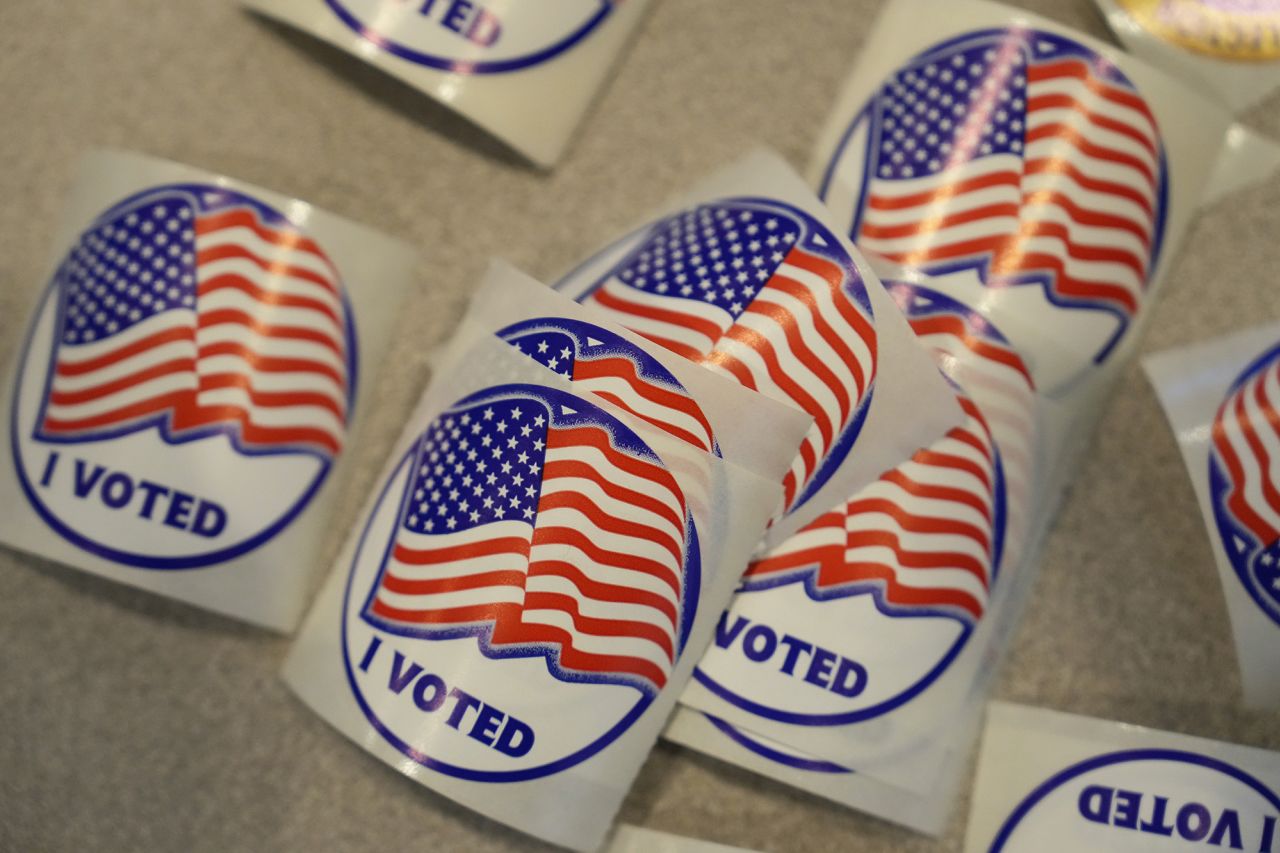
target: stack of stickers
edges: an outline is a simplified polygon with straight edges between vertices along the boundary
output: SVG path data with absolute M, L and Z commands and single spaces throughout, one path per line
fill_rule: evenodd
M 568 848 L 596 850 L 658 736 L 929 833 L 943 827 L 992 682 L 1035 575 L 1037 551 L 1117 372 L 1134 349 L 1165 271 L 1220 161 L 1232 118 L 1154 71 L 1082 35 L 990 3 L 899 0 L 888 5 L 820 140 L 810 187 L 775 156 L 761 151 L 711 177 L 548 287 L 495 263 L 446 349 L 304 624 L 283 672 L 294 692 L 339 730 L 400 772 L 476 811 Z M 405 247 L 296 201 L 172 164 L 107 153 L 86 163 L 26 345 L 9 376 L 11 453 L 0 457 L 1 539 L 22 549 L 280 630 L 297 625 L 336 487 L 329 484 L 359 423 L 361 384 L 376 366 L 412 261 Z M 1196 382 L 1178 359 L 1152 364 L 1216 530 L 1224 579 L 1240 578 L 1231 608 L 1242 647 L 1274 646 L 1280 619 L 1277 329 L 1229 342 Z M 1044 814 L 1076 805 L 1088 828 L 1128 826 L 1127 760 L 1088 758 L 1035 790 L 1003 828 L 975 822 L 972 835 L 994 848 L 1055 831 Z M 429 3 L 387 12 L 379 63 L 417 57 L 439 98 L 465 56 L 435 47 L 442 26 L 482 49 L 497 43 L 502 22 L 483 10 Z M 1176 811 L 1167 797 L 1146 824 L 1157 834 L 1236 839 L 1226 818 Z M 645 5 L 582 4 L 575 34 L 613 25 L 620 40 Z M 1251 698 L 1276 703 L 1275 656 L 1243 656 Z M 536 42 L 511 41 L 506 71 L 572 45 L 550 29 Z M 372 37 L 355 3 L 333 3 L 326 38 Z M 319 18 L 312 4 L 263 0 L 261 6 L 303 25 Z M 533 145 L 537 157 L 554 158 L 568 130 Z M 477 84 L 465 103 L 498 123 Z M 1004 773 L 1008 757 L 984 760 L 983 780 Z M 1254 826 L 1270 846 L 1274 817 Z M 1089 785 L 1068 803 L 1065 783 Z M 1016 740 L 995 741 L 1017 759 Z

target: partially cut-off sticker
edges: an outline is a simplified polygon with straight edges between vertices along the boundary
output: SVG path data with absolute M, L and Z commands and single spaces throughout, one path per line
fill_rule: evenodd
M 721 620 L 711 647 L 682 702 L 804 752 L 861 770 L 877 766 L 879 776 L 913 787 L 889 768 L 895 755 L 905 754 L 967 699 L 992 632 L 978 630 L 991 608 L 1008 597 L 996 594 L 1026 552 L 1034 506 L 1037 442 L 1034 387 L 1025 366 L 998 331 L 973 311 L 929 289 L 900 284 L 891 286 L 916 333 L 957 388 L 966 421 L 750 564 L 731 610 Z
M 1280 849 L 1280 753 L 1003 703 L 992 703 L 988 713 L 965 849 L 969 853 L 1016 853 L 1020 851 L 1112 851 L 1216 848 L 1267 853 Z
M 1196 89 L 1225 103 L 1238 113 L 1270 96 L 1280 85 L 1280 2 L 1269 0 L 1096 0 L 1097 6 L 1120 41 L 1137 56 L 1183 80 Z
M 1216 341 L 1154 355 L 1144 363 L 1178 439 L 1209 533 L 1227 600 L 1248 704 L 1264 707 L 1280 707 L 1280 326 L 1251 329 Z
M 887 6 L 868 53 L 861 59 L 821 140 L 812 178 L 840 224 L 886 278 L 923 282 L 982 311 L 1005 331 L 1029 360 L 1042 391 L 1060 394 L 1113 359 L 1118 348 L 1129 345 L 1168 256 L 1193 212 L 1230 120 L 1211 105 L 1189 100 L 1173 82 L 1079 33 L 991 3 L 961 2 L 941 7 L 926 0 L 898 0 Z M 1075 355 L 1071 364 L 1054 363 L 1045 354 L 1044 343 Z M 1196 131 L 1168 138 L 1163 129 L 1191 125 Z
M 747 388 L 806 412 L 815 421 L 783 482 L 784 502 L 773 535 L 780 537 L 821 513 L 821 494 L 830 499 L 868 481 L 916 449 L 904 444 L 913 435 L 925 444 L 959 419 L 953 400 L 877 279 L 847 242 L 825 224 L 822 208 L 785 165 L 769 154 L 756 153 L 702 184 L 677 204 L 676 209 L 606 247 L 561 280 L 556 287 L 602 316 Z M 888 437 L 886 418 L 911 409 L 907 428 L 899 418 Z
M 245 6 L 329 42 L 409 84 L 470 119 L 543 167 L 558 160 L 595 94 L 617 60 L 648 5 L 648 0 L 560 0 L 551 7 L 519 3 L 440 0 L 408 3 L 379 0 L 244 0 Z
M 23 498 L 0 529 L 0 539 L 74 565 L 278 628 L 296 621 L 325 511 L 317 500 L 349 442 L 362 372 L 382 345 L 364 346 L 365 331 L 384 334 L 395 299 L 371 299 L 371 288 L 404 288 L 412 259 L 403 247 L 278 196 L 181 167 L 122 154 L 91 158 L 73 199 L 63 244 L 10 377 L 7 466 Z M 381 259 L 363 253 L 386 249 Z

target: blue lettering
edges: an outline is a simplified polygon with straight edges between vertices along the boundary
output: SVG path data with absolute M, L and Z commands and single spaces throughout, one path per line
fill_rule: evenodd
M 482 705 L 481 700 L 455 686 L 449 693 L 449 697 L 456 699 L 454 707 L 445 723 L 455 729 L 459 729 L 467 711 Z
M 101 466 L 95 466 L 86 478 L 86 463 L 77 458 L 76 463 L 73 488 L 75 496 L 82 499 L 87 497 L 104 474 L 106 470 Z
M 1272 847 L 1274 839 L 1277 821 L 1276 816 L 1266 816 L 1264 820 L 1263 833 L 1259 848 L 1258 853 L 1273 853 Z
M 1242 841 L 1239 814 L 1233 809 L 1225 809 L 1219 818 L 1217 823 L 1208 840 L 1208 844 L 1215 846 L 1221 846 L 1224 840 L 1228 840 L 1228 846 L 1234 850 L 1242 850 Z M 1224 835 L 1229 837 L 1224 839 Z
M 836 654 L 826 649 L 816 648 L 808 670 L 804 677 L 804 681 L 823 687 L 830 687 L 830 682 L 828 676 L 831 674 L 834 662 L 839 658 Z
M 137 485 L 139 489 L 145 493 L 142 506 L 139 512 L 140 517 L 148 520 L 151 518 L 157 498 L 161 495 L 168 495 L 170 491 L 168 488 L 145 480 L 140 480 Z
M 1210 813 L 1206 807 L 1198 803 L 1188 803 L 1179 809 L 1176 822 L 1178 834 L 1184 839 L 1192 841 L 1200 841 L 1209 833 L 1211 821 Z
M 761 624 L 756 624 L 749 629 L 743 638 L 743 653 L 751 660 L 755 662 L 762 662 L 772 657 L 777 647 L 777 636 L 770 628 Z
M 394 655 L 388 687 L 394 693 L 398 695 L 422 672 L 422 667 L 418 664 L 413 662 L 407 671 L 404 667 L 407 659 L 397 650 Z
M 1092 785 L 1082 790 L 1078 800 L 1078 808 L 1082 817 L 1092 822 L 1099 823 L 1109 823 L 1110 810 L 1113 794 L 1113 789 Z
M 134 489 L 132 481 L 128 476 L 118 472 L 114 472 L 105 478 L 101 491 L 101 499 L 109 507 L 113 509 L 119 509 L 127 505 L 132 500 Z
M 502 29 L 500 19 L 494 14 L 481 8 L 477 13 L 472 25 L 466 34 L 469 41 L 483 47 L 489 47 L 496 43 L 501 35 Z
M 1156 796 L 1154 800 L 1153 814 L 1149 820 L 1143 822 L 1139 828 L 1142 832 L 1167 836 L 1171 836 L 1174 831 L 1174 826 L 1166 821 L 1166 814 L 1168 802 L 1168 797 Z
M 494 744 L 502 722 L 506 715 L 492 706 L 482 705 L 475 721 L 469 733 L 470 737 L 490 746 Z
M 198 505 L 191 528 L 191 532 L 204 537 L 211 538 L 218 536 L 225 529 L 227 518 L 225 510 L 220 506 L 211 502 L 202 500 Z
M 533 745 L 535 737 L 532 729 L 526 724 L 513 717 L 508 716 L 506 725 L 503 729 L 494 745 L 494 748 L 512 757 L 521 757 L 528 753 Z
M 782 665 L 780 671 L 787 675 L 793 675 L 795 666 L 802 651 L 808 653 L 813 651 L 813 645 L 787 634 L 782 636 L 781 641 L 788 649 Z
M 832 683 L 831 690 L 836 694 L 847 697 L 855 697 L 865 690 L 868 678 L 866 668 L 851 659 L 842 658 Z
M 53 473 L 60 456 L 59 452 L 50 452 L 45 465 L 41 478 L 39 482 L 42 487 L 48 487 L 52 479 Z
M 1136 829 L 1138 825 L 1138 813 L 1143 795 L 1139 792 L 1123 790 L 1116 790 L 1115 795 L 1115 809 L 1112 823 L 1117 827 L 1129 829 Z
M 180 529 L 185 529 L 190 519 L 190 512 L 195 503 L 195 496 L 178 490 L 174 490 L 172 499 L 164 518 L 163 524 Z
M 473 10 L 474 6 L 471 0 L 454 0 L 441 21 L 442 26 L 459 34 L 464 34 L 464 25 L 468 22 L 470 14 Z
M 425 674 L 415 684 L 413 697 L 415 703 L 419 709 L 425 712 L 431 712 L 436 710 L 444 703 L 447 693 L 447 688 L 444 680 L 433 674 Z M 431 691 L 431 698 L 427 699 L 426 692 L 429 687 Z
M 381 637 L 373 636 L 359 665 L 359 669 L 366 673 L 382 643 Z
M 728 649 L 749 622 L 745 617 L 738 616 L 731 629 L 728 625 L 729 612 L 725 611 L 721 616 L 716 626 L 715 637 L 716 646 Z

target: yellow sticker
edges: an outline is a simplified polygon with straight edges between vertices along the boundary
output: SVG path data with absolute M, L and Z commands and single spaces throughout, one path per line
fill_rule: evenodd
M 1141 26 L 1157 37 L 1191 50 L 1217 58 L 1244 61 L 1267 61 L 1280 59 L 1280 0 L 1116 0 Z

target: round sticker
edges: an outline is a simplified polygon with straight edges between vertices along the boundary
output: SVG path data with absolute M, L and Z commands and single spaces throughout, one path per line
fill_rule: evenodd
M 578 44 L 600 26 L 614 10 L 618 0 L 559 0 L 552 8 L 503 3 L 479 3 L 468 0 L 430 0 L 408 3 L 388 3 L 383 0 L 324 0 L 332 11 L 344 24 L 380 49 L 416 64 L 457 74 L 487 74 L 517 71 L 551 60 Z
M 908 61 L 883 82 L 847 128 L 826 169 L 820 192 L 860 248 L 899 269 L 886 277 L 916 280 L 924 272 L 934 287 L 982 310 L 1014 340 L 1039 345 L 1047 334 L 1080 358 L 1053 383 L 1068 382 L 1095 363 L 1102 363 L 1132 325 L 1160 257 L 1168 195 L 1166 158 L 1155 116 L 1122 70 L 1084 44 L 1052 32 L 1012 28 L 973 31 L 938 44 Z
M 64 539 L 100 557 L 143 569 L 188 569 L 216 564 L 246 553 L 285 529 L 314 496 L 343 446 L 355 393 L 357 352 L 353 319 L 339 273 L 322 248 L 277 211 L 248 195 L 214 185 L 176 184 L 145 190 L 109 208 L 82 233 L 59 265 L 38 310 L 21 358 L 12 406 L 11 447 L 19 480 L 33 508 Z
M 575 395 L 535 385 L 496 385 L 460 401 L 427 426 L 387 481 L 359 539 L 346 592 L 342 629 L 346 669 L 355 697 L 369 721 L 392 746 L 426 768 L 477 781 L 514 781 L 554 774 L 599 752 L 629 728 L 667 683 L 688 638 L 700 594 L 700 560 L 694 522 L 676 478 L 640 438 L 611 414 Z
M 938 359 L 953 380 L 962 380 L 960 399 L 966 422 L 749 565 L 738 597 L 720 623 L 712 647 L 694 674 L 700 683 L 725 700 L 756 715 L 795 725 L 843 725 L 883 715 L 919 696 L 952 665 L 985 614 L 1014 532 L 1020 542 L 1026 530 L 1009 527 L 1009 468 L 1003 461 L 1004 444 L 1016 448 L 1014 476 L 1026 481 L 1020 450 L 1026 444 L 1024 412 L 1031 402 L 1031 383 L 1015 352 L 989 323 L 942 294 L 906 285 L 891 285 L 921 342 L 939 352 Z
M 1017 806 L 999 830 L 990 847 L 990 853 L 1065 849 L 1097 851 L 1170 850 L 1205 848 L 1268 851 L 1274 849 L 1280 798 L 1257 778 L 1223 761 L 1193 752 L 1143 748 L 1102 754 L 1069 767 L 1040 784 Z
M 1280 0 L 1118 0 L 1119 5 L 1141 26 L 1157 37 L 1193 51 L 1219 59 L 1253 61 L 1272 61 L 1280 58 Z
M 1209 462 L 1209 478 L 1213 507 L 1221 543 L 1238 576 L 1253 599 L 1271 619 L 1280 624 L 1280 408 L 1280 346 L 1253 361 L 1232 386 L 1214 421 Z
M 668 216 L 611 245 L 555 286 L 610 319 L 664 347 L 773 398 L 795 405 L 815 419 L 783 484 L 785 509 L 792 511 L 809 501 L 839 468 L 856 441 L 868 411 L 876 372 L 877 345 L 872 309 L 861 273 L 837 237 L 810 215 L 790 205 L 767 199 L 730 198 L 702 204 Z

